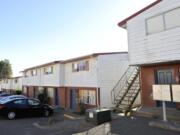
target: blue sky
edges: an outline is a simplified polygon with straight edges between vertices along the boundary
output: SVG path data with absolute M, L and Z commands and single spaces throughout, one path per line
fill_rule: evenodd
M 117 23 L 143 7 L 153 2 L 155 0 L 1 0 L 0 3 L 0 59 L 9 59 L 12 65 L 13 71 L 13 75 L 15 76 L 19 75 L 19 71 L 32 66 L 56 60 L 66 59 L 97 52 L 120 51 L 127 51 L 127 35 L 126 31 L 118 27 Z

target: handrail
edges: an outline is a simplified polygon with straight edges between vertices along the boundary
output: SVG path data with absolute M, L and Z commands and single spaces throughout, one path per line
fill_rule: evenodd
M 134 66 L 129 66 L 121 77 L 118 81 L 114 87 L 111 91 L 111 98 L 113 105 L 115 102 L 115 101 L 117 98 L 119 94 L 122 90 L 126 90 L 124 89 L 126 85 L 128 88 L 128 82 L 132 75 L 135 71 L 135 70 L 139 70 L 138 67 Z

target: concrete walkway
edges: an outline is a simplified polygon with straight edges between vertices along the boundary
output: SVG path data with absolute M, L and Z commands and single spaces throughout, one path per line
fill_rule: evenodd
M 157 118 L 162 119 L 163 111 L 162 113 L 162 108 L 160 107 L 149 108 L 143 107 L 144 108 L 139 109 L 141 110 L 135 111 L 131 114 L 134 116 L 140 116 L 152 118 Z M 178 110 L 174 108 L 167 108 L 166 113 L 167 111 L 167 119 L 170 120 L 176 121 L 180 121 L 180 110 Z

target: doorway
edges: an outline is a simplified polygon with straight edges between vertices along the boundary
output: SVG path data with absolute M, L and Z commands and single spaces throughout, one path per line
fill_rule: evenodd
M 76 99 L 77 97 L 77 90 L 75 89 L 71 89 L 70 92 L 70 109 L 73 109 L 71 110 L 76 111 L 77 105 Z
M 60 103 L 58 102 L 60 101 L 59 98 L 59 93 L 57 88 L 54 88 L 54 95 L 55 99 L 54 97 L 55 102 L 54 100 L 55 106 L 59 106 Z

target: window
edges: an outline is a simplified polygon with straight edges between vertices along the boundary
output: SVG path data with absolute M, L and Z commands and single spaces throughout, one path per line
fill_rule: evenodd
M 5 81 L 6 85 L 8 83 L 8 79 L 6 79 Z
M 36 100 L 28 100 L 28 104 L 32 106 L 36 106 L 40 105 L 40 102 Z
M 54 91 L 54 88 L 47 88 L 47 93 L 49 97 L 54 98 L 54 93 L 55 95 Z
M 164 27 L 163 16 L 161 15 L 147 19 L 147 34 L 151 34 L 163 31 L 164 29 Z
M 89 70 L 89 61 L 78 61 L 80 62 L 72 63 L 72 71 L 74 72 L 85 71 Z
M 22 99 L 20 100 L 16 100 L 15 99 L 14 104 L 19 105 L 26 105 L 26 100 Z
M 51 66 L 49 67 L 45 67 L 44 70 L 44 74 L 52 74 L 53 72 L 53 67 Z
M 96 94 L 95 90 L 80 90 L 79 93 L 80 94 L 79 97 L 80 102 L 86 104 L 96 105 Z
M 18 83 L 18 79 L 16 78 L 14 81 L 14 83 Z
M 180 8 L 178 8 L 173 10 L 172 10 L 164 14 L 165 18 L 166 28 L 168 29 L 180 26 L 180 18 L 179 20 L 180 14 Z
M 176 9 L 171 10 L 163 13 L 160 15 L 153 17 L 150 18 L 146 20 L 147 34 L 151 34 L 159 32 L 173 28 L 178 27 L 180 26 L 180 18 L 179 20 L 180 12 L 180 8 L 176 8 Z
M 27 77 L 28 77 L 28 73 L 26 72 L 24 72 L 24 76 Z
M 37 69 L 33 69 L 32 71 L 31 69 L 31 74 L 32 76 L 36 76 L 37 74 Z

